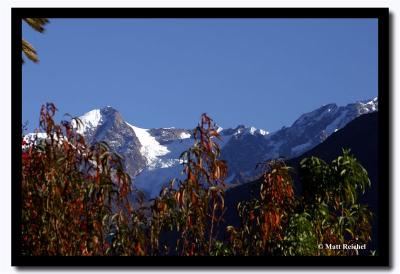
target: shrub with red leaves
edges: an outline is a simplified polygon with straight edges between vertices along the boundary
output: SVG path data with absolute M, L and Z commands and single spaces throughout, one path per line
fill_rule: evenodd
M 143 250 L 139 247 L 144 244 L 143 231 L 132 232 L 133 223 L 140 224 L 144 219 L 141 213 L 133 209 L 128 198 L 131 191 L 131 181 L 129 175 L 123 171 L 121 157 L 111 152 L 106 143 L 99 143 L 89 146 L 81 135 L 76 130 L 80 123 L 79 119 L 73 119 L 74 123 L 64 121 L 59 124 L 55 123 L 53 118 L 57 110 L 53 103 L 41 107 L 40 118 L 40 128 L 45 137 L 37 135 L 22 138 L 22 251 L 24 255 L 143 255 Z

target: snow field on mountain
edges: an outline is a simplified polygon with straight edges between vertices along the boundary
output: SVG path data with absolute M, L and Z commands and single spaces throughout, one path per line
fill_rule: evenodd
M 80 126 L 77 131 L 78 133 L 83 134 L 88 130 L 88 129 L 97 127 L 101 122 L 102 118 L 102 116 L 99 108 L 94 110 L 90 111 L 85 114 L 79 118 L 81 121 L 83 125 L 80 125 Z M 75 122 L 73 120 L 72 125 L 75 126 Z
M 142 155 L 146 158 L 147 162 L 147 166 L 151 169 L 158 167 L 160 163 L 159 157 L 167 154 L 170 152 L 167 147 L 160 144 L 148 131 L 148 129 L 139 128 L 127 123 L 134 131 L 142 146 L 141 151 Z

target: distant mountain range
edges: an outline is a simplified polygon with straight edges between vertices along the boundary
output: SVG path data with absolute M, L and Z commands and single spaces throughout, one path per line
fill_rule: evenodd
M 222 148 L 221 157 L 228 162 L 229 172 L 228 183 L 238 184 L 250 181 L 257 177 L 258 173 L 255 167 L 257 163 L 279 157 L 290 159 L 300 155 L 318 145 L 333 133 L 339 130 L 354 119 L 363 114 L 374 112 L 378 110 L 378 101 L 376 97 L 372 100 L 356 102 L 345 106 L 338 106 L 334 104 L 325 105 L 313 111 L 303 114 L 289 127 L 284 127 L 277 131 L 270 133 L 266 130 L 256 128 L 249 126 L 240 125 L 235 128 L 218 129 L 223 139 L 220 143 Z M 137 127 L 125 121 L 119 112 L 113 108 L 109 106 L 103 108 L 92 110 L 80 117 L 83 125 L 79 130 L 85 137 L 89 143 L 100 141 L 106 141 L 112 149 L 124 157 L 124 164 L 128 173 L 134 178 L 134 184 L 151 198 L 159 194 L 160 189 L 172 179 L 181 177 L 182 167 L 179 162 L 179 157 L 183 151 L 189 148 L 193 143 L 192 131 L 188 129 L 176 128 L 161 128 L 145 129 Z

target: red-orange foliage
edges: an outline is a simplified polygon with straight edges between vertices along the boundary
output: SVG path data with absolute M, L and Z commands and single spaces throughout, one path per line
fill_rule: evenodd
M 177 232 L 178 237 L 174 251 L 168 249 L 166 253 L 176 252 L 176 254 L 188 256 L 197 255 L 209 255 L 214 246 L 216 228 L 224 209 L 224 180 L 227 174 L 227 167 L 224 161 L 219 159 L 220 149 L 216 139 L 220 138 L 215 123 L 206 114 L 202 114 L 200 124 L 195 128 L 194 133 L 195 143 L 190 149 L 181 154 L 181 159 L 183 166 L 183 170 L 186 175 L 186 179 L 180 182 L 176 189 L 172 181 L 170 186 L 162 191 L 160 197 L 155 200 L 152 212 L 152 242 L 155 250 L 159 250 L 159 239 L 161 231 L 170 230 Z
M 139 238 L 135 234 L 131 235 L 126 228 L 134 215 L 141 215 L 134 211 L 129 201 L 130 187 L 131 182 L 128 174 L 123 171 L 121 159 L 118 155 L 111 153 L 105 143 L 99 143 L 92 146 L 87 145 L 84 139 L 69 122 L 64 121 L 59 124 L 55 123 L 53 118 L 57 110 L 53 103 L 41 107 L 40 118 L 40 129 L 47 134 L 44 138 L 35 137 L 22 139 L 22 250 L 24 255 L 97 255 L 120 254 L 132 255 L 137 254 L 142 255 Z M 75 119 L 75 123 L 79 124 L 79 120 Z
M 277 243 L 283 240 L 284 236 L 284 228 L 288 221 L 291 214 L 293 213 L 295 200 L 292 181 L 288 168 L 283 161 L 277 160 L 268 162 L 264 166 L 264 171 L 260 188 L 260 199 L 254 199 L 250 201 L 239 203 L 238 208 L 242 222 L 241 227 L 237 228 L 229 226 L 228 231 L 231 236 L 231 242 L 234 254 L 239 255 L 272 255 Z

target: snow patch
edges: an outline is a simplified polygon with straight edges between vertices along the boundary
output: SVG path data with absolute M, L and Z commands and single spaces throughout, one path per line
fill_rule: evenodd
M 191 137 L 191 134 L 190 134 L 183 132 L 182 132 L 179 137 L 181 139 L 186 139 Z
M 242 129 L 238 129 L 233 135 L 236 136 L 242 133 Z
M 191 137 L 184 139 L 177 139 L 164 145 L 169 152 L 162 155 L 157 156 L 153 163 L 153 167 L 148 166 L 134 178 L 134 184 L 140 189 L 146 192 L 153 198 L 158 195 L 162 187 L 166 185 L 172 178 L 184 179 L 184 176 L 182 172 L 183 168 L 182 164 L 183 160 L 180 157 L 181 153 L 185 151 L 193 145 L 194 141 Z M 224 136 L 221 140 L 217 139 L 216 141 L 222 147 L 229 141 L 232 136 Z M 143 137 L 139 137 L 135 130 L 140 142 Z
M 26 149 L 34 145 L 36 145 L 43 141 L 44 141 L 49 144 L 50 140 L 51 140 L 50 136 L 46 133 L 41 132 L 37 132 L 35 133 L 29 133 L 22 138 L 26 142 L 24 143 L 26 144 L 22 145 L 22 149 Z M 60 136 L 55 133 L 53 133 L 53 140 L 57 142 L 54 144 L 61 145 L 65 142 L 67 142 L 71 144 L 72 145 L 71 146 L 75 148 L 75 146 L 70 143 L 68 139 L 65 136 L 61 135 Z
M 259 134 L 264 136 L 269 134 L 269 132 L 261 129 L 258 129 L 252 126 L 250 127 L 244 127 L 239 126 L 235 133 L 233 135 L 235 136 L 243 134 L 249 134 L 254 135 Z
M 43 139 L 47 138 L 47 133 L 38 132 L 36 133 L 29 133 L 25 135 L 23 139 L 27 142 L 32 141 L 34 141 L 36 139 Z
M 140 173 L 134 178 L 134 183 L 139 189 L 143 190 L 149 194 L 151 198 L 153 198 L 158 195 L 162 187 L 168 183 L 171 179 L 175 178 L 179 179 L 183 179 L 182 174 L 183 167 L 182 166 L 179 158 L 182 152 L 188 149 L 193 143 L 193 139 L 187 138 L 185 139 L 175 140 L 170 143 L 166 144 L 166 147 L 169 152 L 163 155 L 157 156 L 157 158 L 154 162 L 152 167 L 147 167 Z
M 158 157 L 168 154 L 170 152 L 167 147 L 163 146 L 150 134 L 148 129 L 139 128 L 134 126 L 127 123 L 127 125 L 131 127 L 134 131 L 142 146 L 141 149 L 141 154 L 146 158 L 148 169 L 152 169 L 156 168 L 159 161 Z M 162 164 L 162 168 L 168 166 L 166 163 Z
M 358 108 L 359 114 L 363 114 L 375 111 L 378 111 L 378 99 L 376 96 L 373 100 L 365 102 L 359 102 L 359 110 Z
M 88 129 L 97 127 L 102 121 L 102 117 L 101 113 L 99 109 L 95 109 L 95 110 L 90 111 L 78 118 L 82 121 L 83 125 L 80 125 L 78 129 L 77 130 L 78 133 L 83 134 L 84 134 Z M 76 125 L 75 121 L 72 121 L 72 126 L 75 127 L 76 127 Z

